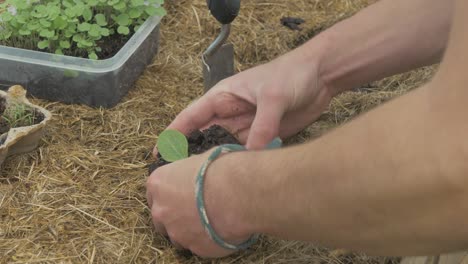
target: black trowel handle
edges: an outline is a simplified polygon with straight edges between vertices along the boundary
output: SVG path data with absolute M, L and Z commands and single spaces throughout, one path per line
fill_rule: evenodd
M 213 16 L 222 24 L 228 24 L 232 23 L 237 16 L 239 12 L 240 8 L 240 0 L 207 0 L 207 4 L 210 11 Z

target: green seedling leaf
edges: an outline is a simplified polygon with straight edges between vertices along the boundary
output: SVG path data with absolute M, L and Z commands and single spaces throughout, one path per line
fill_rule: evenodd
M 119 26 L 117 30 L 118 33 L 124 35 L 128 35 L 130 31 L 128 27 L 124 26 Z
M 60 42 L 59 44 L 61 48 L 66 49 L 70 48 L 71 46 L 69 41 L 67 40 L 63 40 L 65 41 L 60 41 Z
M 188 143 L 187 139 L 185 135 L 176 130 L 169 130 L 164 131 L 160 134 L 158 139 L 157 146 L 158 151 L 165 160 L 171 162 L 186 158 L 188 157 Z
M 56 49 L 55 52 L 55 54 L 59 55 L 63 55 L 63 53 L 62 49 Z
M 55 35 L 54 31 L 49 30 L 45 29 L 44 29 L 40 31 L 39 35 L 42 37 L 47 38 L 51 38 Z
M 105 36 L 105 37 L 110 35 L 110 33 L 109 29 L 105 28 L 101 28 L 101 33 L 100 31 L 101 36 Z
M 78 28 L 78 30 L 82 32 L 89 31 L 91 28 L 91 24 L 85 22 L 80 24 L 79 24 L 77 28 Z
M 24 15 L 16 15 L 16 19 L 18 22 L 19 23 L 23 24 L 27 23 L 27 17 Z
M 66 16 L 69 16 L 67 17 L 72 18 L 76 16 L 77 15 L 74 8 L 72 7 L 70 7 L 66 9 L 65 12 Z
M 140 17 L 143 12 L 142 10 L 136 8 L 132 8 L 129 12 L 128 15 L 129 13 L 130 18 L 136 18 Z
M 83 17 L 85 21 L 90 21 L 92 18 L 93 13 L 90 8 L 85 8 L 83 11 Z
M 131 0 L 131 4 L 134 6 L 140 6 L 144 5 L 145 0 Z
M 67 22 L 64 17 L 59 16 L 55 18 L 53 22 L 53 26 L 58 29 L 65 29 L 67 26 Z
M 11 13 L 7 12 L 3 12 L 5 13 L 2 13 L 1 17 L 3 22 L 7 22 L 11 21 L 14 17 Z
M 145 10 L 146 13 L 151 16 L 155 15 L 157 11 L 157 8 L 153 6 L 148 6 Z
M 52 24 L 51 22 L 45 19 L 40 19 L 39 22 L 42 26 L 47 28 L 51 26 Z
M 90 29 L 88 33 L 90 35 L 88 36 L 95 37 L 100 37 L 101 35 L 101 28 L 100 26 L 96 24 L 92 24 Z
M 126 8 L 126 5 L 124 1 L 119 2 L 118 4 L 114 5 L 114 8 L 117 10 L 122 10 Z
M 107 24 L 106 18 L 104 14 L 97 14 L 96 16 L 95 14 L 95 19 L 96 23 L 100 26 L 106 26 Z
M 121 26 L 128 26 L 131 22 L 131 21 L 128 15 L 126 14 L 121 14 L 115 18 L 116 22 Z
M 31 33 L 31 31 L 26 29 L 20 29 L 18 32 L 19 34 L 24 36 L 32 34 Z
M 155 14 L 156 15 L 160 17 L 163 17 L 167 15 L 167 11 L 164 8 L 160 7 L 156 9 Z
M 38 48 L 40 49 L 44 49 L 48 47 L 49 45 L 49 41 L 47 40 L 41 40 L 43 41 L 39 41 L 37 45 Z
M 91 52 L 92 53 L 89 53 L 88 57 L 90 58 L 88 59 L 97 60 L 98 58 L 98 57 L 95 52 Z
M 98 5 L 99 1 L 97 0 L 88 0 L 87 3 L 88 5 L 94 7 L 94 6 Z

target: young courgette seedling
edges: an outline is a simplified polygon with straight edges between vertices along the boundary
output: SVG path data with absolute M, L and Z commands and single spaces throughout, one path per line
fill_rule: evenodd
M 186 158 L 189 156 L 188 151 L 188 141 L 185 135 L 178 131 L 169 129 L 162 132 L 159 136 L 157 143 L 157 147 L 158 151 L 164 160 L 169 161 L 167 162 L 172 162 Z

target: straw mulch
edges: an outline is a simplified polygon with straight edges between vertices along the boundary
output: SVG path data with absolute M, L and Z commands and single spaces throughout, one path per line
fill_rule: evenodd
M 40 100 L 33 100 L 53 112 L 54 119 L 38 149 L 30 153 L 8 158 L 1 171 L 0 188 L 0 263 L 205 263 L 200 259 L 180 254 L 163 238 L 153 232 L 145 197 L 147 166 L 152 160 L 150 152 L 156 142 L 157 136 L 190 101 L 202 94 L 202 84 L 200 55 L 217 34 L 219 26 L 207 12 L 205 0 L 167 0 L 168 16 L 163 20 L 160 52 L 130 93 L 119 105 L 112 109 L 93 109 L 84 106 L 68 105 Z M 284 53 L 333 23 L 350 15 L 369 4 L 367 0 L 299 0 L 293 1 L 271 0 L 243 0 L 241 13 L 234 24 L 230 40 L 235 44 L 238 70 L 242 70 L 268 61 Z M 329 110 L 314 124 L 289 142 L 298 142 L 313 138 L 371 108 L 427 81 L 433 74 L 433 68 L 426 68 L 370 84 L 374 87 L 344 94 L 333 101 Z M 371 258 L 361 254 L 348 254 L 343 251 L 329 250 L 304 243 L 283 241 L 271 238 L 263 238 L 258 245 L 245 252 L 220 260 L 219 263 L 395 263 L 399 259 L 383 258 Z M 300 17 L 306 20 L 302 31 L 292 31 L 279 24 L 282 16 Z

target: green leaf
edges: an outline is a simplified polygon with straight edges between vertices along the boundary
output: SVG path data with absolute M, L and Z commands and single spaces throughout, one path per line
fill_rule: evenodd
M 131 0 L 132 6 L 140 6 L 144 5 L 144 2 L 146 1 L 142 0 Z
M 156 9 L 155 15 L 160 16 L 158 17 L 163 17 L 167 15 L 167 11 L 164 8 L 160 7 Z
M 130 18 L 136 18 L 140 17 L 143 12 L 142 10 L 136 8 L 132 8 L 129 12 L 128 15 L 129 13 Z
M 128 27 L 124 26 L 120 26 L 117 28 L 117 32 L 120 34 L 124 35 L 128 35 L 130 31 Z
M 57 16 L 53 22 L 54 27 L 58 29 L 65 29 L 67 25 L 67 24 L 66 20 L 63 17 L 59 16 L 58 17 Z
M 49 41 L 47 40 L 41 40 L 43 41 L 39 41 L 37 45 L 38 48 L 40 49 L 44 49 L 48 47 L 49 45 Z
M 40 31 L 39 34 L 41 37 L 48 38 L 52 38 L 55 34 L 55 32 L 50 30 L 44 29 Z
M 85 21 L 90 21 L 92 18 L 93 13 L 90 8 L 85 8 L 83 11 L 83 17 Z
M 110 35 L 110 33 L 109 29 L 105 28 L 101 28 L 101 33 L 100 31 L 101 36 L 105 36 L 106 37 Z
M 63 53 L 62 49 L 56 49 L 55 52 L 55 54 L 59 55 L 63 55 Z
M 155 15 L 156 13 L 157 8 L 153 6 L 148 6 L 145 10 L 146 13 L 151 16 Z
M 79 42 L 82 40 L 83 40 L 83 36 L 80 34 L 74 34 L 72 39 L 74 40 L 72 41 Z
M 114 8 L 117 10 L 122 10 L 126 8 L 126 5 L 124 1 L 123 1 L 119 2 L 120 3 L 114 5 Z
M 82 32 L 87 31 L 89 31 L 91 28 L 91 24 L 90 24 L 86 22 L 79 24 L 77 28 L 78 28 L 78 30 Z
M 40 19 L 39 22 L 42 26 L 47 28 L 51 26 L 52 24 L 51 22 L 45 19 Z
M 105 26 L 107 25 L 107 21 L 105 15 L 103 14 L 96 14 L 95 16 L 95 20 L 98 25 L 101 26 Z
M 72 18 L 76 16 L 76 13 L 74 8 L 72 7 L 68 8 L 65 11 L 65 15 L 70 18 Z
M 51 3 L 49 5 L 48 17 L 50 20 L 54 20 L 55 19 L 60 15 L 61 11 L 61 9 L 57 6 Z
M 31 31 L 26 29 L 20 29 L 18 32 L 19 34 L 24 36 L 32 34 L 31 33 Z
M 131 21 L 128 15 L 126 14 L 120 14 L 120 15 L 116 17 L 116 22 L 121 26 L 128 26 L 131 22 Z
M 0 31 L 1 39 L 6 40 L 7 40 L 11 37 L 12 33 L 11 31 L 7 30 L 2 30 Z
M 36 23 L 29 23 L 27 26 L 27 27 L 30 31 L 34 31 L 39 28 L 40 28 L 40 25 Z
M 100 26 L 96 24 L 92 24 L 90 30 L 89 29 L 88 34 L 92 37 L 100 37 L 101 35 L 101 28 Z
M 88 58 L 93 60 L 97 60 L 98 58 L 97 54 L 95 52 L 91 52 L 88 54 Z
M 60 41 L 59 44 L 61 48 L 66 49 L 70 48 L 71 46 L 69 41 L 67 40 L 62 40 L 64 41 Z
M 96 0 L 88 0 L 87 3 L 88 5 L 93 7 L 97 5 L 98 5 L 99 2 Z
M 173 162 L 178 160 L 183 159 L 188 157 L 188 143 L 187 139 L 185 135 L 176 130 L 169 129 L 162 132 L 159 136 L 157 144 L 157 148 L 163 159 L 169 162 Z
M 7 22 L 11 21 L 14 17 L 11 13 L 7 12 L 3 12 L 2 14 L 1 12 L 1 18 L 3 22 Z
M 94 43 L 91 41 L 84 39 L 83 39 L 79 41 L 79 44 L 83 46 L 84 47 L 92 47 Z
M 44 5 L 37 5 L 34 9 L 32 13 L 32 16 L 39 18 L 46 17 L 48 14 L 48 10 L 46 6 Z
M 23 14 L 19 14 L 21 15 L 16 15 L 15 17 L 18 22 L 22 24 L 24 24 L 28 21 L 27 20 L 28 17 Z

